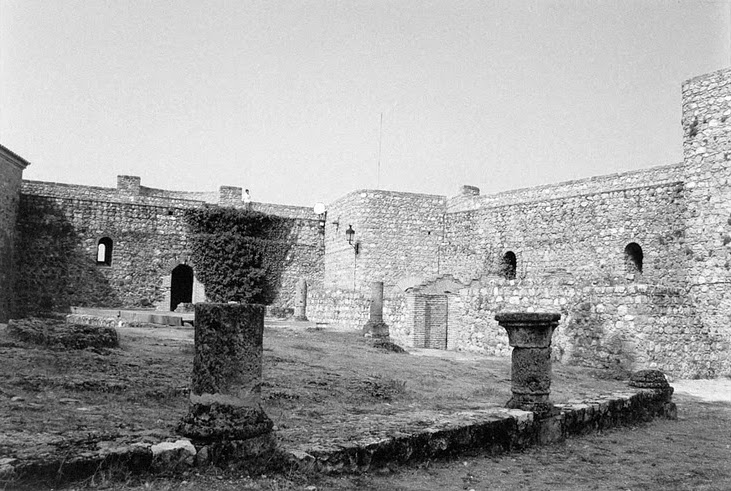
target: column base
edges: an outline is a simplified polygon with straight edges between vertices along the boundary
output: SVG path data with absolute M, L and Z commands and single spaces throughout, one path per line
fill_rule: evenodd
M 390 335 L 389 326 L 384 322 L 374 322 L 369 320 L 363 328 L 363 334 L 365 337 L 369 337 L 380 340 L 387 341 L 390 339 Z
M 517 409 L 534 412 L 535 418 L 541 419 L 554 416 L 560 413 L 560 410 L 553 405 L 553 403 L 547 400 L 543 401 L 532 401 L 522 396 L 517 396 L 515 395 L 506 403 L 506 407 L 510 409 Z
M 221 403 L 201 404 L 191 404 L 188 414 L 182 418 L 176 429 L 177 433 L 199 442 L 209 442 L 226 440 L 245 440 L 271 432 L 274 424 L 259 406 L 235 406 Z

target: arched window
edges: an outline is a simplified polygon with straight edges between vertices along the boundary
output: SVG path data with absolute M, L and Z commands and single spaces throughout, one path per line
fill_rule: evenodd
M 507 251 L 504 255 L 502 259 L 502 273 L 505 278 L 511 280 L 516 278 L 517 264 L 517 259 L 515 253 L 511 251 Z
M 97 247 L 97 252 L 96 261 L 97 265 L 103 265 L 110 266 L 112 262 L 113 240 L 108 237 L 104 237 L 99 240 Z
M 625 258 L 625 267 L 628 274 L 642 273 L 643 265 L 643 252 L 641 247 L 636 243 L 632 242 L 627 245 L 624 250 Z

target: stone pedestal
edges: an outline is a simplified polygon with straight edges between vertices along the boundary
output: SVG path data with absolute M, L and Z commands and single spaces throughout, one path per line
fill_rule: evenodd
M 193 369 L 189 413 L 180 421 L 177 432 L 198 442 L 213 442 L 237 440 L 244 440 L 270 433 L 273 425 L 260 406 L 260 392 L 262 368 L 262 345 L 265 307 L 260 305 L 199 303 L 195 305 L 195 353 Z
M 551 379 L 551 338 L 560 318 L 560 314 L 554 313 L 503 313 L 495 316 L 496 321 L 507 331 L 510 345 L 513 349 L 512 356 L 512 372 L 511 381 L 512 398 L 507 402 L 507 407 L 532 411 L 541 416 L 548 416 L 555 412 L 552 404 L 549 400 Z
M 374 340 L 386 342 L 390 340 L 389 326 L 383 320 L 383 282 L 373 282 L 371 285 L 371 298 L 369 319 L 363 328 L 363 332 L 365 336 L 374 338 Z
M 307 283 L 305 279 L 301 278 L 297 285 L 297 290 L 296 294 L 295 305 L 294 320 L 299 321 L 307 321 L 306 311 L 307 303 Z
M 677 419 L 677 408 L 675 404 L 671 399 L 674 392 L 674 388 L 669 383 L 664 373 L 658 370 L 645 369 L 634 372 L 631 376 L 628 385 L 634 388 L 653 391 L 658 397 L 659 402 L 654 409 L 654 412 L 670 419 Z

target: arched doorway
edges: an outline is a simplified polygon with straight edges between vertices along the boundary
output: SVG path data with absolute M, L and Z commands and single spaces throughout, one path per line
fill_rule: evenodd
M 194 279 L 193 269 L 189 266 L 181 264 L 174 268 L 171 274 L 171 295 L 170 310 L 174 311 L 180 303 L 188 303 L 192 302 L 193 286 L 193 277 Z

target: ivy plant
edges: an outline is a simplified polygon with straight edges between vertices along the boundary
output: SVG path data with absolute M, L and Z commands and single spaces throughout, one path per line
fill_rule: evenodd
M 289 238 L 294 220 L 249 210 L 219 207 L 202 207 L 186 210 L 185 219 L 189 231 L 192 259 L 198 279 L 204 284 L 207 298 L 213 302 L 224 302 L 235 301 L 248 303 L 271 304 L 276 296 L 292 243 Z

